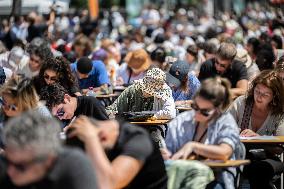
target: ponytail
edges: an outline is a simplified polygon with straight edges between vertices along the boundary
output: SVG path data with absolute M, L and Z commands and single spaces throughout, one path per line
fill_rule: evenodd
M 231 102 L 231 95 L 230 91 L 231 85 L 230 83 L 227 79 L 219 77 L 214 77 L 216 78 L 210 78 L 203 81 L 201 86 L 199 90 L 196 94 L 195 96 L 199 96 L 207 100 L 212 102 L 215 107 L 220 109 L 220 111 L 224 111 L 228 107 Z

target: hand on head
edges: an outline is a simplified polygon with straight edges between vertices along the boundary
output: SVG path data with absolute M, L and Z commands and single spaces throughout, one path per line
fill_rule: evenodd
M 69 131 L 68 136 L 70 138 L 74 137 L 78 137 L 81 141 L 85 142 L 90 139 L 94 139 L 98 137 L 99 129 L 90 121 L 88 117 L 84 116 L 80 116 L 80 117 L 74 120 L 71 124 L 67 126 L 65 130 L 68 131 Z

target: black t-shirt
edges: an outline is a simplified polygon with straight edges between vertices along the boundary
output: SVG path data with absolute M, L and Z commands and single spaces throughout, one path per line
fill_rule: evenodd
M 18 187 L 14 186 L 7 175 L 0 174 L 0 188 L 3 189 L 96 189 L 97 187 L 96 180 L 93 168 L 90 161 L 83 152 L 78 150 L 74 149 L 65 148 L 62 152 L 60 152 L 54 164 L 49 171 L 41 181 L 32 184 L 28 186 L 22 187 Z M 1 163 L 4 163 L 0 156 L 0 168 L 4 167 Z
M 120 123 L 120 131 L 119 136 L 113 150 L 107 151 L 107 155 L 110 161 L 113 161 L 117 157 L 121 155 L 129 156 L 134 158 L 144 163 L 142 168 L 140 171 L 128 186 L 124 188 L 131 189 L 162 189 L 167 188 L 167 176 L 163 159 L 158 148 L 154 143 L 150 137 L 147 131 L 142 128 L 132 125 L 128 123 Z
M 107 120 L 109 119 L 104 107 L 99 100 L 98 101 L 95 97 L 89 96 L 80 96 L 78 97 L 77 98 L 77 108 L 74 114 L 74 116 L 84 115 L 95 119 L 102 120 Z
M 206 61 L 202 64 L 198 78 L 201 82 L 202 81 L 205 79 L 213 77 L 220 76 L 228 79 L 231 83 L 232 88 L 235 88 L 238 81 L 242 80 L 243 79 L 248 79 L 247 70 L 245 66 L 242 62 L 234 60 L 233 61 L 231 64 L 231 66 L 227 69 L 225 73 L 221 75 L 217 73 L 217 71 L 215 67 L 215 59 L 211 59 Z

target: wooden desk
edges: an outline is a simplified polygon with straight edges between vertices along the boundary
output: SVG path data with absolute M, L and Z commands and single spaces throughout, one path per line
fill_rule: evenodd
M 186 111 L 191 110 L 193 109 L 189 106 L 176 106 L 176 109 L 180 111 Z
M 215 179 L 219 177 L 220 177 L 222 172 L 225 171 L 231 174 L 234 178 L 234 187 L 237 188 L 238 184 L 238 180 L 240 172 L 240 171 L 239 167 L 245 165 L 249 164 L 250 162 L 250 160 L 229 160 L 225 161 L 211 160 L 205 160 L 201 162 L 213 169 L 215 177 Z M 231 167 L 236 167 L 237 175 L 233 175 L 235 174 L 229 169 L 227 169 Z
M 241 142 L 243 142 L 245 144 L 284 144 L 284 136 L 275 136 L 275 139 L 268 140 L 264 139 L 265 140 L 259 139 L 255 139 L 241 140 Z
M 120 95 L 118 94 L 97 94 L 96 97 L 99 101 L 100 100 L 103 105 L 104 106 L 106 107 L 112 104 L 116 98 Z
M 120 92 L 124 91 L 127 87 L 121 86 L 115 86 L 113 89 L 113 91 L 120 91 Z
M 220 160 L 222 161 L 216 160 L 203 160 L 205 161 L 200 161 L 203 163 L 212 168 L 223 168 L 234 167 L 238 167 L 244 165 L 246 165 L 250 163 L 250 160 L 230 160 L 224 161 Z
M 277 145 L 283 145 L 284 143 L 284 136 L 275 136 L 275 139 L 269 140 L 254 139 L 250 140 L 241 140 L 241 142 L 242 142 L 247 146 L 251 146 L 259 144 L 262 145 L 260 144 L 272 145 L 270 146 Z M 283 189 L 284 183 L 283 172 L 281 175 L 281 189 Z M 283 152 L 281 155 L 281 160 L 283 163 Z
M 152 126 L 163 125 L 167 124 L 170 120 L 157 120 L 151 121 L 153 120 L 146 120 L 148 121 L 138 122 L 130 122 L 130 123 L 139 125 Z
M 120 96 L 117 94 L 99 94 L 95 96 L 97 97 L 96 98 L 102 99 L 103 98 L 111 98 Z

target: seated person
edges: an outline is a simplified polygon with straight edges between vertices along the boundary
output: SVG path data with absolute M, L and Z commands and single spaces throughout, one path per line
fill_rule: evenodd
M 167 73 L 167 84 L 171 87 L 172 91 L 172 94 L 175 101 L 176 105 L 180 105 L 184 102 L 182 101 L 190 100 L 192 99 L 195 93 L 198 89 L 200 87 L 200 83 L 196 76 L 188 72 L 190 71 L 190 67 L 188 63 L 183 61 L 177 61 L 172 64 L 172 65 L 169 71 L 169 73 Z
M 202 62 L 200 61 L 198 55 L 199 57 L 199 53 L 198 48 L 196 45 L 189 45 L 186 50 L 186 60 L 188 65 L 189 63 L 189 72 L 194 75 L 197 76 L 198 76 L 201 64 L 203 61 Z
M 95 89 L 94 90 L 98 91 L 102 88 L 106 88 L 109 84 L 109 80 L 107 72 L 105 65 L 102 61 L 97 61 L 99 60 L 93 61 L 91 60 L 87 57 L 82 57 L 76 62 L 71 64 L 71 71 L 77 80 L 79 84 L 79 86 L 83 93 L 84 94 L 86 93 L 89 87 L 93 87 Z
M 151 61 L 149 56 L 145 50 L 143 49 L 139 49 L 128 53 L 125 58 L 125 63 L 123 63 L 120 67 L 118 71 L 117 78 L 117 85 L 122 85 L 126 86 L 131 85 L 134 81 L 135 80 L 142 79 L 146 73 L 149 68 L 150 70 L 151 65 Z
M 94 169 L 91 168 L 91 162 L 81 151 L 62 147 L 59 136 L 60 128 L 60 123 L 51 118 L 47 118 L 37 113 L 30 111 L 8 121 L 7 125 L 4 129 L 3 136 L 5 148 L 3 154 L 0 154 L 0 189 L 15 189 L 19 188 L 32 189 L 36 188 L 49 189 L 60 189 L 64 188 L 73 189 L 97 189 L 97 184 Z
M 241 96 L 233 102 L 228 110 L 233 116 L 237 122 L 240 129 L 240 135 L 250 137 L 250 136 L 267 135 L 275 135 L 284 136 L 284 124 L 283 119 L 284 111 L 283 107 L 284 103 L 284 90 L 281 79 L 278 76 L 276 71 L 267 70 L 262 72 L 253 80 L 250 88 L 245 96 Z M 282 172 L 284 169 L 284 165 L 279 162 L 279 158 L 276 158 L 276 154 L 273 152 L 273 148 L 270 150 L 266 149 L 268 153 L 272 153 L 270 158 L 268 160 L 258 161 L 254 161 L 249 165 L 245 167 L 246 172 L 252 189 L 257 188 L 271 188 L 270 181 L 276 172 L 273 170 L 279 170 L 279 167 L 282 167 Z M 260 170 L 263 174 L 258 174 Z
M 231 83 L 231 87 L 232 87 L 231 91 L 233 98 L 235 98 L 239 96 L 244 94 L 247 90 L 248 84 L 248 79 L 246 66 L 241 62 L 234 59 L 237 53 L 237 51 L 235 45 L 230 43 L 222 43 L 219 48 L 216 55 L 216 58 L 211 59 L 206 61 L 201 65 L 200 72 L 198 78 L 201 82 L 202 81 L 207 78 L 215 77 L 216 76 L 220 76 L 228 79 Z
M 157 119 L 171 119 L 175 117 L 176 113 L 174 101 L 172 96 L 172 92 L 168 85 L 165 83 L 166 79 L 166 75 L 161 69 L 157 68 L 152 69 L 147 71 L 145 76 L 141 79 L 134 82 L 134 84 L 125 89 L 121 94 L 115 101 L 114 103 L 106 108 L 109 113 L 117 114 L 121 114 L 124 112 L 130 112 L 153 111 L 157 111 L 154 116 Z
M 57 117 L 61 120 L 63 120 L 67 123 L 71 121 L 74 116 L 85 115 L 96 119 L 103 120 L 107 120 L 108 116 L 103 105 L 96 98 L 92 96 L 81 96 L 73 97 L 68 94 L 67 90 L 57 83 L 53 83 L 55 84 L 45 86 L 41 91 L 40 96 L 42 100 L 46 101 L 46 104 L 51 111 L 53 115 Z
M 35 87 L 39 95 L 41 89 L 45 86 L 48 85 L 55 83 L 59 83 L 61 85 L 67 90 L 70 95 L 75 96 L 73 95 L 80 96 L 81 94 L 79 88 L 79 87 L 75 81 L 75 79 L 71 72 L 69 62 L 65 58 L 61 57 L 57 57 L 55 58 L 51 58 L 46 61 L 42 66 L 40 70 L 39 75 L 33 79 Z
M 165 71 L 165 72 L 169 70 L 170 66 L 170 65 L 166 59 L 167 53 L 165 49 L 166 48 L 161 47 L 157 47 L 150 55 L 151 60 L 152 62 L 152 66 L 155 67 L 159 68 L 164 71 Z
M 161 149 L 164 159 L 187 159 L 191 155 L 200 156 L 206 158 L 218 160 L 231 160 L 238 159 L 240 154 L 239 147 L 240 143 L 238 129 L 236 122 L 229 113 L 223 113 L 223 110 L 229 105 L 230 101 L 229 82 L 225 79 L 217 77 L 218 78 L 213 78 L 204 80 L 199 90 L 195 95 L 192 106 L 193 110 L 184 112 L 180 114 L 168 124 L 168 131 L 166 137 L 166 143 L 167 149 Z M 218 181 L 224 184 L 226 189 L 234 188 L 234 179 L 232 175 L 225 171 L 223 171 Z M 236 172 L 235 168 L 228 168 L 235 176 Z
M 1 96 L 0 105 L 1 103 L 1 117 L 2 115 L 1 122 L 5 122 L 8 118 L 17 116 L 24 112 L 30 110 L 34 110 L 32 111 L 37 112 L 44 116 L 48 117 L 52 117 L 49 111 L 45 105 L 41 102 L 40 103 L 39 98 L 34 87 L 31 79 L 21 75 L 15 75 L 6 83 L 2 86 L 0 94 Z
M 34 38 L 30 43 L 27 49 L 27 51 L 29 54 L 29 61 L 26 62 L 25 65 L 22 66 L 17 69 L 16 73 L 25 75 L 25 77 L 31 78 L 37 76 L 39 72 L 41 67 L 45 61 L 49 58 L 53 57 L 53 55 L 51 51 L 51 49 L 47 41 L 42 38 L 36 37 L 38 38 Z
M 248 50 L 246 50 L 242 48 L 238 48 L 237 50 L 237 54 L 236 55 L 235 60 L 237 60 L 245 64 L 246 68 L 247 68 L 248 80 L 251 81 L 260 73 L 259 69 L 257 65 L 251 58 L 247 51 Z
M 100 188 L 117 188 L 140 189 L 163 189 L 167 188 L 167 176 L 164 163 L 161 155 L 156 145 L 154 144 L 149 135 L 145 130 L 139 127 L 126 123 L 119 122 L 115 120 L 99 121 L 91 120 L 84 116 L 79 116 L 71 125 L 67 127 L 68 137 L 78 137 L 84 144 L 87 153 L 91 159 L 94 169 L 96 170 L 98 181 Z
M 126 112 L 156 111 L 152 119 L 173 119 L 176 115 L 176 111 L 173 97 L 172 96 L 172 92 L 168 85 L 165 83 L 166 79 L 166 75 L 161 69 L 157 68 L 152 68 L 146 72 L 146 74 L 142 79 L 134 81 L 134 84 L 125 89 L 112 105 L 108 106 L 106 109 L 109 114 L 116 114 L 120 115 L 125 112 Z M 162 125 L 160 126 L 148 128 L 151 130 L 151 134 L 153 138 L 160 146 L 164 146 L 164 140 L 162 136 L 165 136 L 166 127 Z

